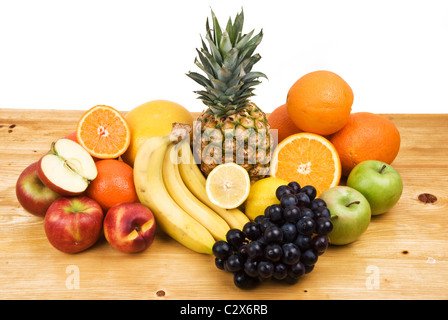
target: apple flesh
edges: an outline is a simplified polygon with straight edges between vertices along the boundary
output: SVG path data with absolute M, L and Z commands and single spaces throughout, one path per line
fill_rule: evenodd
M 52 246 L 61 251 L 67 253 L 77 253 L 86 250 L 95 244 L 101 234 L 104 215 L 102 209 L 98 203 L 94 200 L 85 196 L 79 196 L 77 197 L 61 197 L 54 201 L 48 209 L 45 216 L 44 225 L 46 235 Z
M 116 205 L 109 209 L 104 220 L 104 234 L 107 241 L 117 250 L 128 253 L 134 253 L 143 251 L 151 245 L 155 237 L 156 225 L 154 216 L 149 208 L 139 203 L 133 203 L 129 202 Z
M 66 196 L 74 196 L 79 195 L 86 190 L 91 180 L 95 179 L 97 175 L 97 171 L 95 163 L 90 154 L 79 144 L 69 139 L 62 138 L 52 144 L 51 150 L 39 160 L 39 168 L 38 173 L 39 177 L 45 185 L 57 193 Z
M 24 169 L 21 174 L 20 174 L 16 183 L 16 197 L 23 208 L 30 213 L 40 217 L 44 217 L 47 211 L 47 210 L 54 201 L 61 196 L 43 184 L 38 175 L 38 162 L 34 162 Z
M 366 198 L 361 193 L 354 189 L 346 186 L 336 186 L 324 191 L 320 196 L 321 199 L 325 201 L 331 214 L 331 220 L 333 224 L 333 229 L 329 235 L 328 234 L 330 244 L 335 245 L 345 245 L 353 242 L 359 238 L 367 229 L 370 223 L 371 217 L 371 211 L 370 206 Z
M 397 170 L 390 165 L 381 161 L 373 160 L 368 160 L 360 163 L 352 169 L 347 179 L 346 185 L 351 187 L 357 190 L 363 194 L 369 202 L 372 215 L 380 215 L 390 210 L 399 200 L 402 194 L 403 188 L 403 184 L 402 179 Z

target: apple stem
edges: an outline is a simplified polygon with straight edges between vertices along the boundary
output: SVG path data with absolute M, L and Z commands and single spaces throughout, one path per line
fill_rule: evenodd
M 353 204 L 360 204 L 360 201 L 354 201 L 346 205 L 346 207 L 349 207 Z
M 379 172 L 381 175 L 382 171 L 386 168 L 386 165 L 383 165 Z
M 55 141 L 53 141 L 50 148 L 50 152 L 51 154 L 55 154 L 55 155 L 57 154 L 55 148 Z

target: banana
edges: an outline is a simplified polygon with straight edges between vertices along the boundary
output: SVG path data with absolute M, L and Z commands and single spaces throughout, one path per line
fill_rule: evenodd
M 194 161 L 192 152 L 188 142 L 182 142 L 179 144 L 182 154 L 182 159 L 179 165 L 179 170 L 182 178 L 185 184 L 188 188 L 195 196 L 219 215 L 226 221 L 231 228 L 236 228 L 241 230 L 246 223 L 250 221 L 248 217 L 240 209 L 225 209 L 218 206 L 211 202 L 207 196 L 205 187 L 206 183 L 206 179 Z
M 182 208 L 192 217 L 196 220 L 208 230 L 216 240 L 226 240 L 226 236 L 227 232 L 230 228 L 226 221 L 223 219 L 215 212 L 203 203 L 187 188 L 180 175 L 178 165 L 178 145 L 171 144 L 166 151 L 163 163 L 162 174 L 165 185 L 168 192 L 178 205 Z
M 162 137 L 153 137 L 146 140 L 138 150 L 134 164 L 134 182 L 140 202 L 148 207 L 154 214 L 158 225 L 164 232 L 177 241 L 193 251 L 201 253 L 212 254 L 212 250 L 215 240 L 208 230 L 195 220 L 178 205 L 169 194 L 164 185 L 162 174 L 162 166 L 165 154 L 168 147 L 171 143 L 172 135 Z

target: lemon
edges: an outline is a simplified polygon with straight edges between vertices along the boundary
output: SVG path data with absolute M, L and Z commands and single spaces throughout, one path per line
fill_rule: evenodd
M 131 134 L 131 139 L 130 144 L 126 151 L 122 156 L 123 161 L 127 163 L 128 165 L 133 166 L 137 151 L 146 139 L 156 136 L 165 136 L 170 133 L 174 122 L 186 123 L 193 126 L 193 117 L 189 111 L 186 108 L 179 104 L 168 100 L 154 100 L 145 103 L 131 110 L 125 115 L 125 119 L 130 128 Z
M 268 177 L 257 181 L 252 184 L 249 194 L 246 200 L 245 207 L 245 214 L 250 218 L 248 219 L 254 220 L 258 215 L 263 215 L 266 208 L 271 205 L 280 203 L 276 196 L 276 190 L 279 186 L 288 184 L 288 182 L 282 179 L 273 177 Z
M 233 209 L 239 207 L 248 197 L 250 190 L 250 178 L 246 169 L 239 165 L 234 163 L 225 163 L 217 166 L 211 171 L 206 180 L 206 193 L 210 200 L 212 202 L 219 207 L 227 209 Z

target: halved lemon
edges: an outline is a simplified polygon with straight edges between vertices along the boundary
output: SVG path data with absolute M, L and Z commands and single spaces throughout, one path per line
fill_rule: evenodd
M 294 181 L 298 182 L 302 186 L 307 185 L 311 185 L 315 187 L 317 191 L 317 196 L 326 190 L 339 184 L 341 176 L 341 165 L 339 156 L 337 151 L 330 141 L 322 136 L 316 134 L 303 132 L 292 135 L 280 142 L 274 151 L 271 161 L 270 172 L 272 176 L 283 179 L 289 182 Z
M 248 172 L 240 165 L 233 163 L 225 163 L 217 166 L 209 173 L 206 182 L 206 192 L 211 202 L 220 207 L 227 209 L 233 209 L 239 207 L 248 197 L 250 189 L 250 178 Z

